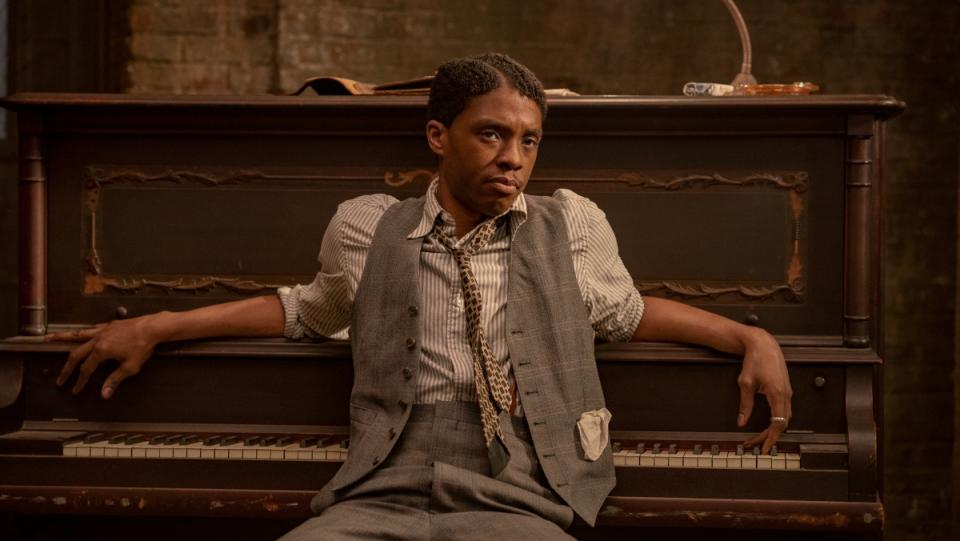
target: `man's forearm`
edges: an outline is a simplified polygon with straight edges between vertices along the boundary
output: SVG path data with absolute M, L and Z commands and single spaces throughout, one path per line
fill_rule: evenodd
M 728 353 L 743 354 L 751 341 L 756 339 L 757 334 L 764 332 L 758 329 L 741 324 L 722 316 L 678 302 L 654 297 L 644 297 L 645 306 L 644 313 L 632 339 L 634 341 L 659 341 L 678 342 L 702 345 Z
M 243 336 L 282 336 L 284 327 L 284 312 L 278 297 L 271 295 L 208 306 L 185 312 L 161 312 L 145 316 L 145 328 L 155 342 L 226 336 L 238 337 Z

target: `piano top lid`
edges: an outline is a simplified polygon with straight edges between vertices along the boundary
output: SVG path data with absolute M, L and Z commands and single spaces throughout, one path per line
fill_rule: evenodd
M 240 108 L 296 110 L 338 108 L 374 109 L 384 108 L 399 109 L 419 109 L 425 107 L 427 98 L 423 96 L 293 96 L 260 95 L 252 96 L 228 95 L 157 95 L 26 92 L 0 98 L 0 106 L 15 111 L 49 108 L 93 107 L 99 108 L 150 107 L 185 109 L 223 109 Z M 808 111 L 839 111 L 869 114 L 882 118 L 894 117 L 905 109 L 905 103 L 891 96 L 863 94 L 837 95 L 824 94 L 800 96 L 740 96 L 706 97 L 632 95 L 595 95 L 551 97 L 547 101 L 551 109 L 558 110 L 590 108 L 595 109 L 626 109 L 653 111 L 688 110 L 709 111 L 764 111 L 785 109 Z

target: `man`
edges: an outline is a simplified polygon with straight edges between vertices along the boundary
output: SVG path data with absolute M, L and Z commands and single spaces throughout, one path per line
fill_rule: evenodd
M 288 534 L 285 539 L 417 539 L 562 538 L 576 514 L 591 525 L 615 481 L 607 433 L 608 418 L 593 356 L 594 339 L 682 341 L 744 355 L 738 425 L 747 423 L 756 391 L 765 393 L 773 411 L 770 426 L 747 443 L 762 442 L 765 453 L 783 431 L 790 416 L 790 383 L 780 349 L 770 334 L 682 304 L 655 298 L 641 299 L 620 259 L 611 228 L 595 204 L 564 189 L 548 198 L 522 195 L 537 158 L 546 106 L 542 85 L 529 70 L 502 54 L 449 61 L 439 67 L 428 104 L 427 143 L 438 158 L 438 174 L 424 197 L 399 202 L 388 196 L 366 196 L 343 203 L 328 227 L 321 246 L 321 270 L 312 284 L 281 290 L 279 294 L 177 313 L 160 313 L 53 338 L 86 341 L 70 354 L 57 382 L 62 385 L 79 366 L 74 392 L 80 392 L 99 363 L 112 358 L 121 362 L 100 391 L 108 399 L 124 379 L 139 372 L 157 342 L 213 336 L 332 336 L 350 328 L 356 376 L 351 399 L 351 447 L 349 459 L 312 503 L 319 515 Z

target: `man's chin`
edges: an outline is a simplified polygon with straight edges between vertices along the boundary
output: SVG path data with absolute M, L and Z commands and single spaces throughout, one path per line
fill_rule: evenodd
M 491 217 L 498 216 L 508 211 L 513 205 L 519 196 L 519 192 L 509 197 L 499 198 L 486 205 L 482 213 Z

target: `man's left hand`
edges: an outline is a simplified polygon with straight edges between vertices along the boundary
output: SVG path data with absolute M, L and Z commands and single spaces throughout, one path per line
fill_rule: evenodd
M 745 441 L 744 445 L 755 445 L 762 442 L 762 451 L 765 455 L 786 429 L 792 414 L 791 400 L 792 390 L 784 357 L 776 340 L 768 332 L 756 328 L 745 342 L 746 348 L 741 372 L 737 380 L 741 395 L 737 424 L 740 428 L 745 426 L 752 412 L 756 393 L 764 394 L 770 406 L 771 415 L 769 427 Z

